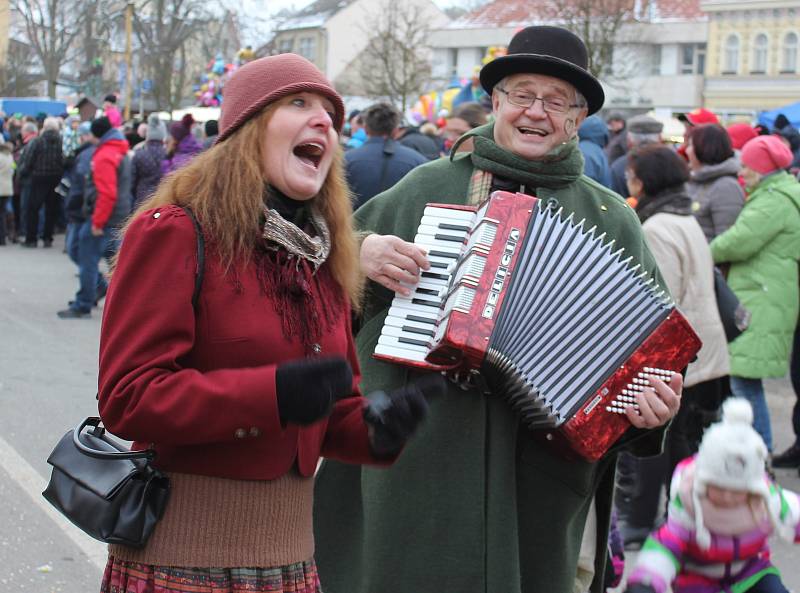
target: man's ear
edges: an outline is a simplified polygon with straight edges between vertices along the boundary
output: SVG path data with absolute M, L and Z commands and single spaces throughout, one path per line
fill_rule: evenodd
M 500 93 L 494 88 L 492 90 L 492 94 L 491 98 L 492 102 L 492 109 L 493 113 L 497 113 L 499 106 L 500 99 L 499 97 Z

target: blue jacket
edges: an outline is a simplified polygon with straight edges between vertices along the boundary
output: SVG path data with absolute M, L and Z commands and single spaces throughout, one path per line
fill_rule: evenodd
M 391 139 L 377 137 L 368 139 L 361 147 L 347 151 L 345 157 L 347 179 L 354 197 L 354 210 L 371 198 L 381 192 L 391 187 L 417 166 L 429 162 L 426 158 L 418 152 Z
M 604 148 L 608 142 L 608 131 L 606 125 L 600 117 L 594 115 L 585 119 L 579 128 L 578 135 L 580 140 L 579 147 L 584 157 L 585 162 L 584 169 L 584 174 L 608 188 L 612 187 L 610 168 Z
M 92 157 L 95 151 L 95 146 L 87 142 L 82 145 L 76 150 L 74 163 L 72 167 L 68 172 L 68 177 L 70 184 L 69 192 L 66 199 L 65 212 L 68 222 L 84 222 L 86 217 L 83 212 L 84 192 L 86 180 L 91 171 L 91 165 Z

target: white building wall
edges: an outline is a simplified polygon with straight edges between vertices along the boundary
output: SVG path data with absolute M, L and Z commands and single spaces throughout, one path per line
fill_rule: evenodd
M 386 1 L 398 1 L 396 0 L 356 0 L 329 19 L 325 24 L 327 43 L 326 75 L 329 80 L 335 80 L 345 69 L 365 48 L 369 40 L 370 24 L 377 21 L 379 12 Z M 448 21 L 447 16 L 430 0 L 402 0 L 401 7 L 418 6 L 423 12 L 431 28 L 444 27 Z

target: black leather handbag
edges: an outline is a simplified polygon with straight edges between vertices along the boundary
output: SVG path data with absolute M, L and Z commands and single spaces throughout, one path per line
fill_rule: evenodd
M 74 524 L 95 539 L 108 543 L 137 547 L 143 547 L 165 509 L 170 491 L 169 479 L 150 465 L 156 454 L 151 450 L 130 451 L 107 435 L 98 417 L 88 417 L 76 428 L 63 436 L 47 460 L 53 467 L 51 478 L 43 496 Z
M 94 538 L 107 543 L 120 544 L 137 548 L 143 547 L 166 508 L 170 491 L 169 479 L 150 464 L 157 454 L 154 450 L 131 451 L 107 435 L 99 417 L 88 417 L 76 428 L 63 436 L 46 461 L 53 466 L 51 478 L 43 496 L 74 524 Z M 183 207 L 195 227 L 197 264 L 192 306 L 196 309 L 203 280 L 204 264 L 204 237 L 198 221 L 191 209 Z M 88 426 L 93 429 L 84 432 Z

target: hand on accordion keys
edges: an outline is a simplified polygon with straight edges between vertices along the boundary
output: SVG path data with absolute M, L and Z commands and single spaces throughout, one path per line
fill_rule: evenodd
M 427 399 L 444 393 L 445 389 L 445 380 L 440 374 L 430 374 L 391 392 L 377 391 L 367 396 L 369 402 L 364 409 L 364 420 L 368 427 L 371 447 L 377 457 L 390 457 L 398 453 L 426 416 L 428 409 Z
M 368 278 L 390 290 L 399 292 L 407 297 L 411 291 L 400 283 L 415 284 L 420 280 L 420 270 L 428 270 L 430 266 L 425 251 L 413 243 L 407 242 L 393 235 L 385 235 L 371 234 L 364 238 L 361 245 L 360 254 L 360 268 Z
M 627 417 L 633 426 L 637 428 L 648 429 L 656 428 L 665 424 L 676 415 L 680 406 L 683 383 L 683 376 L 674 372 L 668 384 L 654 377 L 648 379 L 650 386 L 645 388 L 642 392 L 636 395 L 636 406 L 630 406 L 625 410 Z

